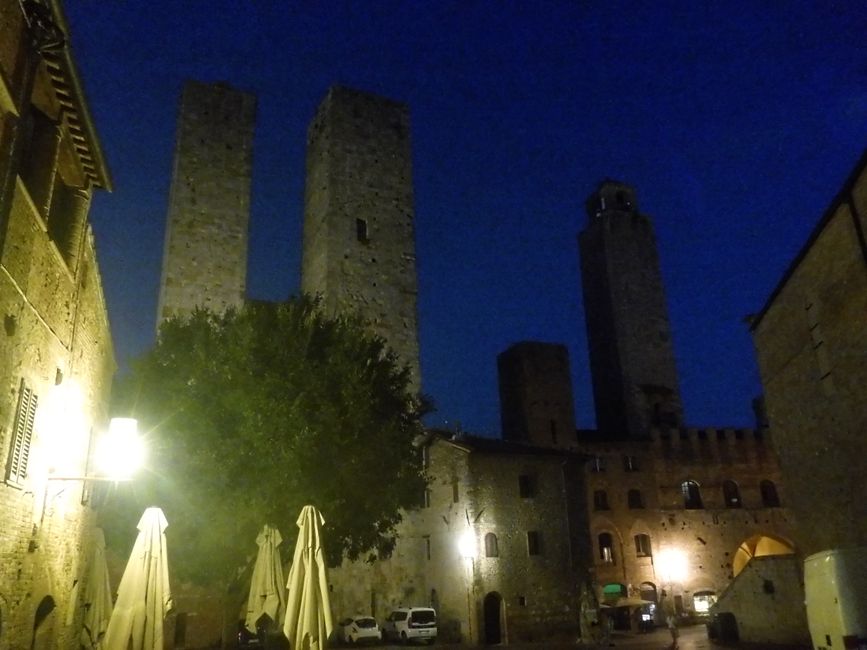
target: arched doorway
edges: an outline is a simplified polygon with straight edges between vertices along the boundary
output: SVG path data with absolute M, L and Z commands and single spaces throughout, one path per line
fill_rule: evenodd
M 46 596 L 40 602 L 36 610 L 34 618 L 33 635 L 31 646 L 31 650 L 48 650 L 55 647 L 54 642 L 54 613 L 56 605 L 54 599 L 50 596 Z
M 737 576 L 752 558 L 765 556 L 786 555 L 795 553 L 794 545 L 790 542 L 780 537 L 759 534 L 749 538 L 742 543 L 738 548 L 732 560 L 732 570 L 733 576 Z
M 502 606 L 502 597 L 496 592 L 490 592 L 484 598 L 483 608 L 484 610 L 484 641 L 486 645 L 493 645 L 501 643 L 503 639 L 501 614 Z

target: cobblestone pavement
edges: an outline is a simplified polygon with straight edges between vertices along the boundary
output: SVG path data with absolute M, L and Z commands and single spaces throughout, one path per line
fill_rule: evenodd
M 635 634 L 616 632 L 611 637 L 610 644 L 600 645 L 583 644 L 578 642 L 544 642 L 512 644 L 499 646 L 504 649 L 515 650 L 599 650 L 625 648 L 633 650 L 671 650 L 671 638 L 667 629 L 661 628 L 649 633 Z M 809 646 L 798 647 L 762 646 L 742 644 L 736 645 L 724 645 L 712 642 L 707 636 L 706 628 L 703 624 L 682 628 L 678 644 L 678 650 L 761 650 L 809 650 Z M 409 646 L 415 648 L 438 648 L 454 650 L 471 647 L 451 644 L 437 644 L 433 646 L 417 645 Z M 384 645 L 377 648 L 389 650 L 405 650 L 406 646 Z

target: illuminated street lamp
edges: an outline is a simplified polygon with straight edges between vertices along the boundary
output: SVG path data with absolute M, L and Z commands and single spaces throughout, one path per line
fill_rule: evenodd
M 671 615 L 674 613 L 674 587 L 675 583 L 682 583 L 686 580 L 688 572 L 688 564 L 686 555 L 682 551 L 675 549 L 666 549 L 658 554 L 655 560 L 658 571 L 663 583 L 668 585 L 668 592 L 670 593 L 672 601 L 669 606 Z
M 94 475 L 77 476 L 49 475 L 47 480 L 64 481 L 128 481 L 143 464 L 145 456 L 144 446 L 137 432 L 137 420 L 130 418 L 112 418 L 108 430 L 97 442 L 94 460 L 98 473 Z

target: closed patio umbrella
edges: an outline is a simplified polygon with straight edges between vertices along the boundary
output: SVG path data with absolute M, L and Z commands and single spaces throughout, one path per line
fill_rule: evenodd
M 85 577 L 84 616 L 83 627 L 80 639 L 81 646 L 90 650 L 97 650 L 103 647 L 102 640 L 107 628 L 112 611 L 112 602 L 108 571 L 105 556 L 105 542 L 103 530 L 97 527 L 93 532 L 87 573 Z
M 320 526 L 324 524 L 324 518 L 314 507 L 309 505 L 304 507 L 297 521 L 299 532 L 292 565 L 287 582 L 288 593 L 285 620 L 283 631 L 293 650 L 320 650 L 325 647 L 326 642 L 333 628 L 325 562 L 321 544 Z
M 105 650 L 163 650 L 163 625 L 166 614 L 171 608 L 171 597 L 168 572 L 165 531 L 167 522 L 160 508 L 153 507 L 146 509 L 138 524 L 139 533 L 129 560 L 119 585 L 117 598 L 103 643 Z
M 285 610 L 285 591 L 283 570 L 278 546 L 282 543 L 282 537 L 277 529 L 266 524 L 256 539 L 259 549 L 252 575 L 245 624 L 249 631 L 255 633 L 257 629 L 257 623 L 264 613 L 274 622 L 275 628 L 279 628 L 282 623 Z

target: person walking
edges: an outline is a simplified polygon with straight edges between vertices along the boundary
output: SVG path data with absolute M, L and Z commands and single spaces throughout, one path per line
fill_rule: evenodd
M 666 619 L 666 623 L 672 638 L 672 642 L 671 646 L 672 650 L 676 650 L 678 648 L 678 644 L 679 630 L 677 624 L 677 620 L 674 614 L 669 614 Z

